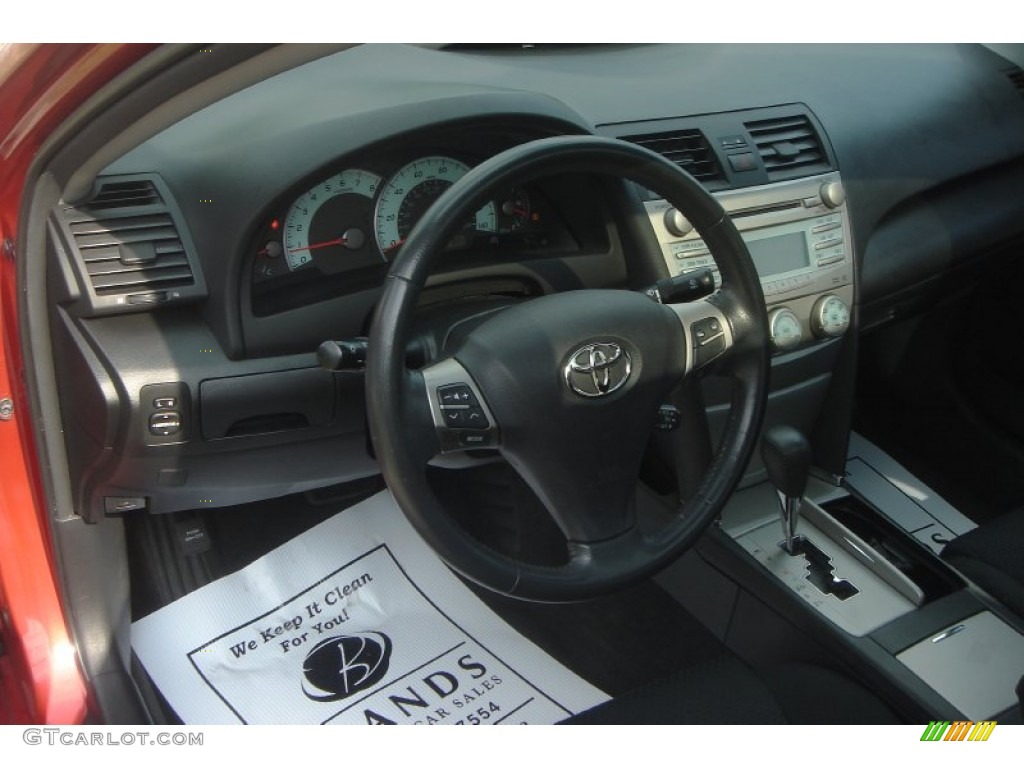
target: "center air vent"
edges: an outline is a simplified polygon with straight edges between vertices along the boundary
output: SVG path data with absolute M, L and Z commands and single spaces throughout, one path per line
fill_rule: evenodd
M 830 170 L 831 166 L 814 126 L 806 115 L 797 115 L 777 117 L 746 122 L 744 126 L 753 140 L 770 179 L 774 181 L 794 178 Z
M 176 303 L 205 295 L 205 285 L 195 265 L 190 242 L 180 223 L 180 215 L 158 177 L 132 177 L 128 179 L 105 181 L 91 200 L 77 207 L 65 206 L 59 210 L 60 222 L 84 283 L 89 289 L 86 298 L 93 313 L 137 310 L 163 304 Z
M 704 136 L 699 130 L 681 130 L 642 135 L 620 136 L 622 140 L 642 146 L 659 154 L 688 172 L 699 181 L 706 182 L 723 180 L 724 178 L 716 157 Z

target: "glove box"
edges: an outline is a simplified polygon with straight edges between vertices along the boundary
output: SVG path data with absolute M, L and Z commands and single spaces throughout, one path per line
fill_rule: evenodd
M 317 367 L 207 380 L 200 383 L 200 406 L 201 432 L 204 439 L 213 440 L 275 433 L 293 430 L 327 426 L 333 421 L 335 409 L 335 382 L 332 374 Z

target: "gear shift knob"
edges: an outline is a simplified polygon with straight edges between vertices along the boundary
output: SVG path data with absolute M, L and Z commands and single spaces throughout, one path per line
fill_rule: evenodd
M 796 531 L 801 503 L 806 487 L 811 461 L 811 451 L 809 443 L 804 435 L 792 427 L 785 425 L 777 425 L 766 431 L 762 439 L 761 453 L 769 478 L 778 491 L 782 501 L 783 546 L 789 554 L 796 554 Z

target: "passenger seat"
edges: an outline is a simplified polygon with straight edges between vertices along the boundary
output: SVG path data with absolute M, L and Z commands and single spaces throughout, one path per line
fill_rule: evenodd
M 955 539 L 944 548 L 941 556 L 968 578 L 1020 615 L 1024 617 L 1024 508 L 994 519 Z

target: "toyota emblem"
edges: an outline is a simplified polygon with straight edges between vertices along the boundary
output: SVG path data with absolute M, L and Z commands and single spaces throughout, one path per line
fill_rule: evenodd
M 565 381 L 571 390 L 582 397 L 592 398 L 605 396 L 621 388 L 629 379 L 631 372 L 631 360 L 629 355 L 620 345 L 613 342 L 601 342 L 588 344 L 575 351 L 570 357 L 564 368 Z

